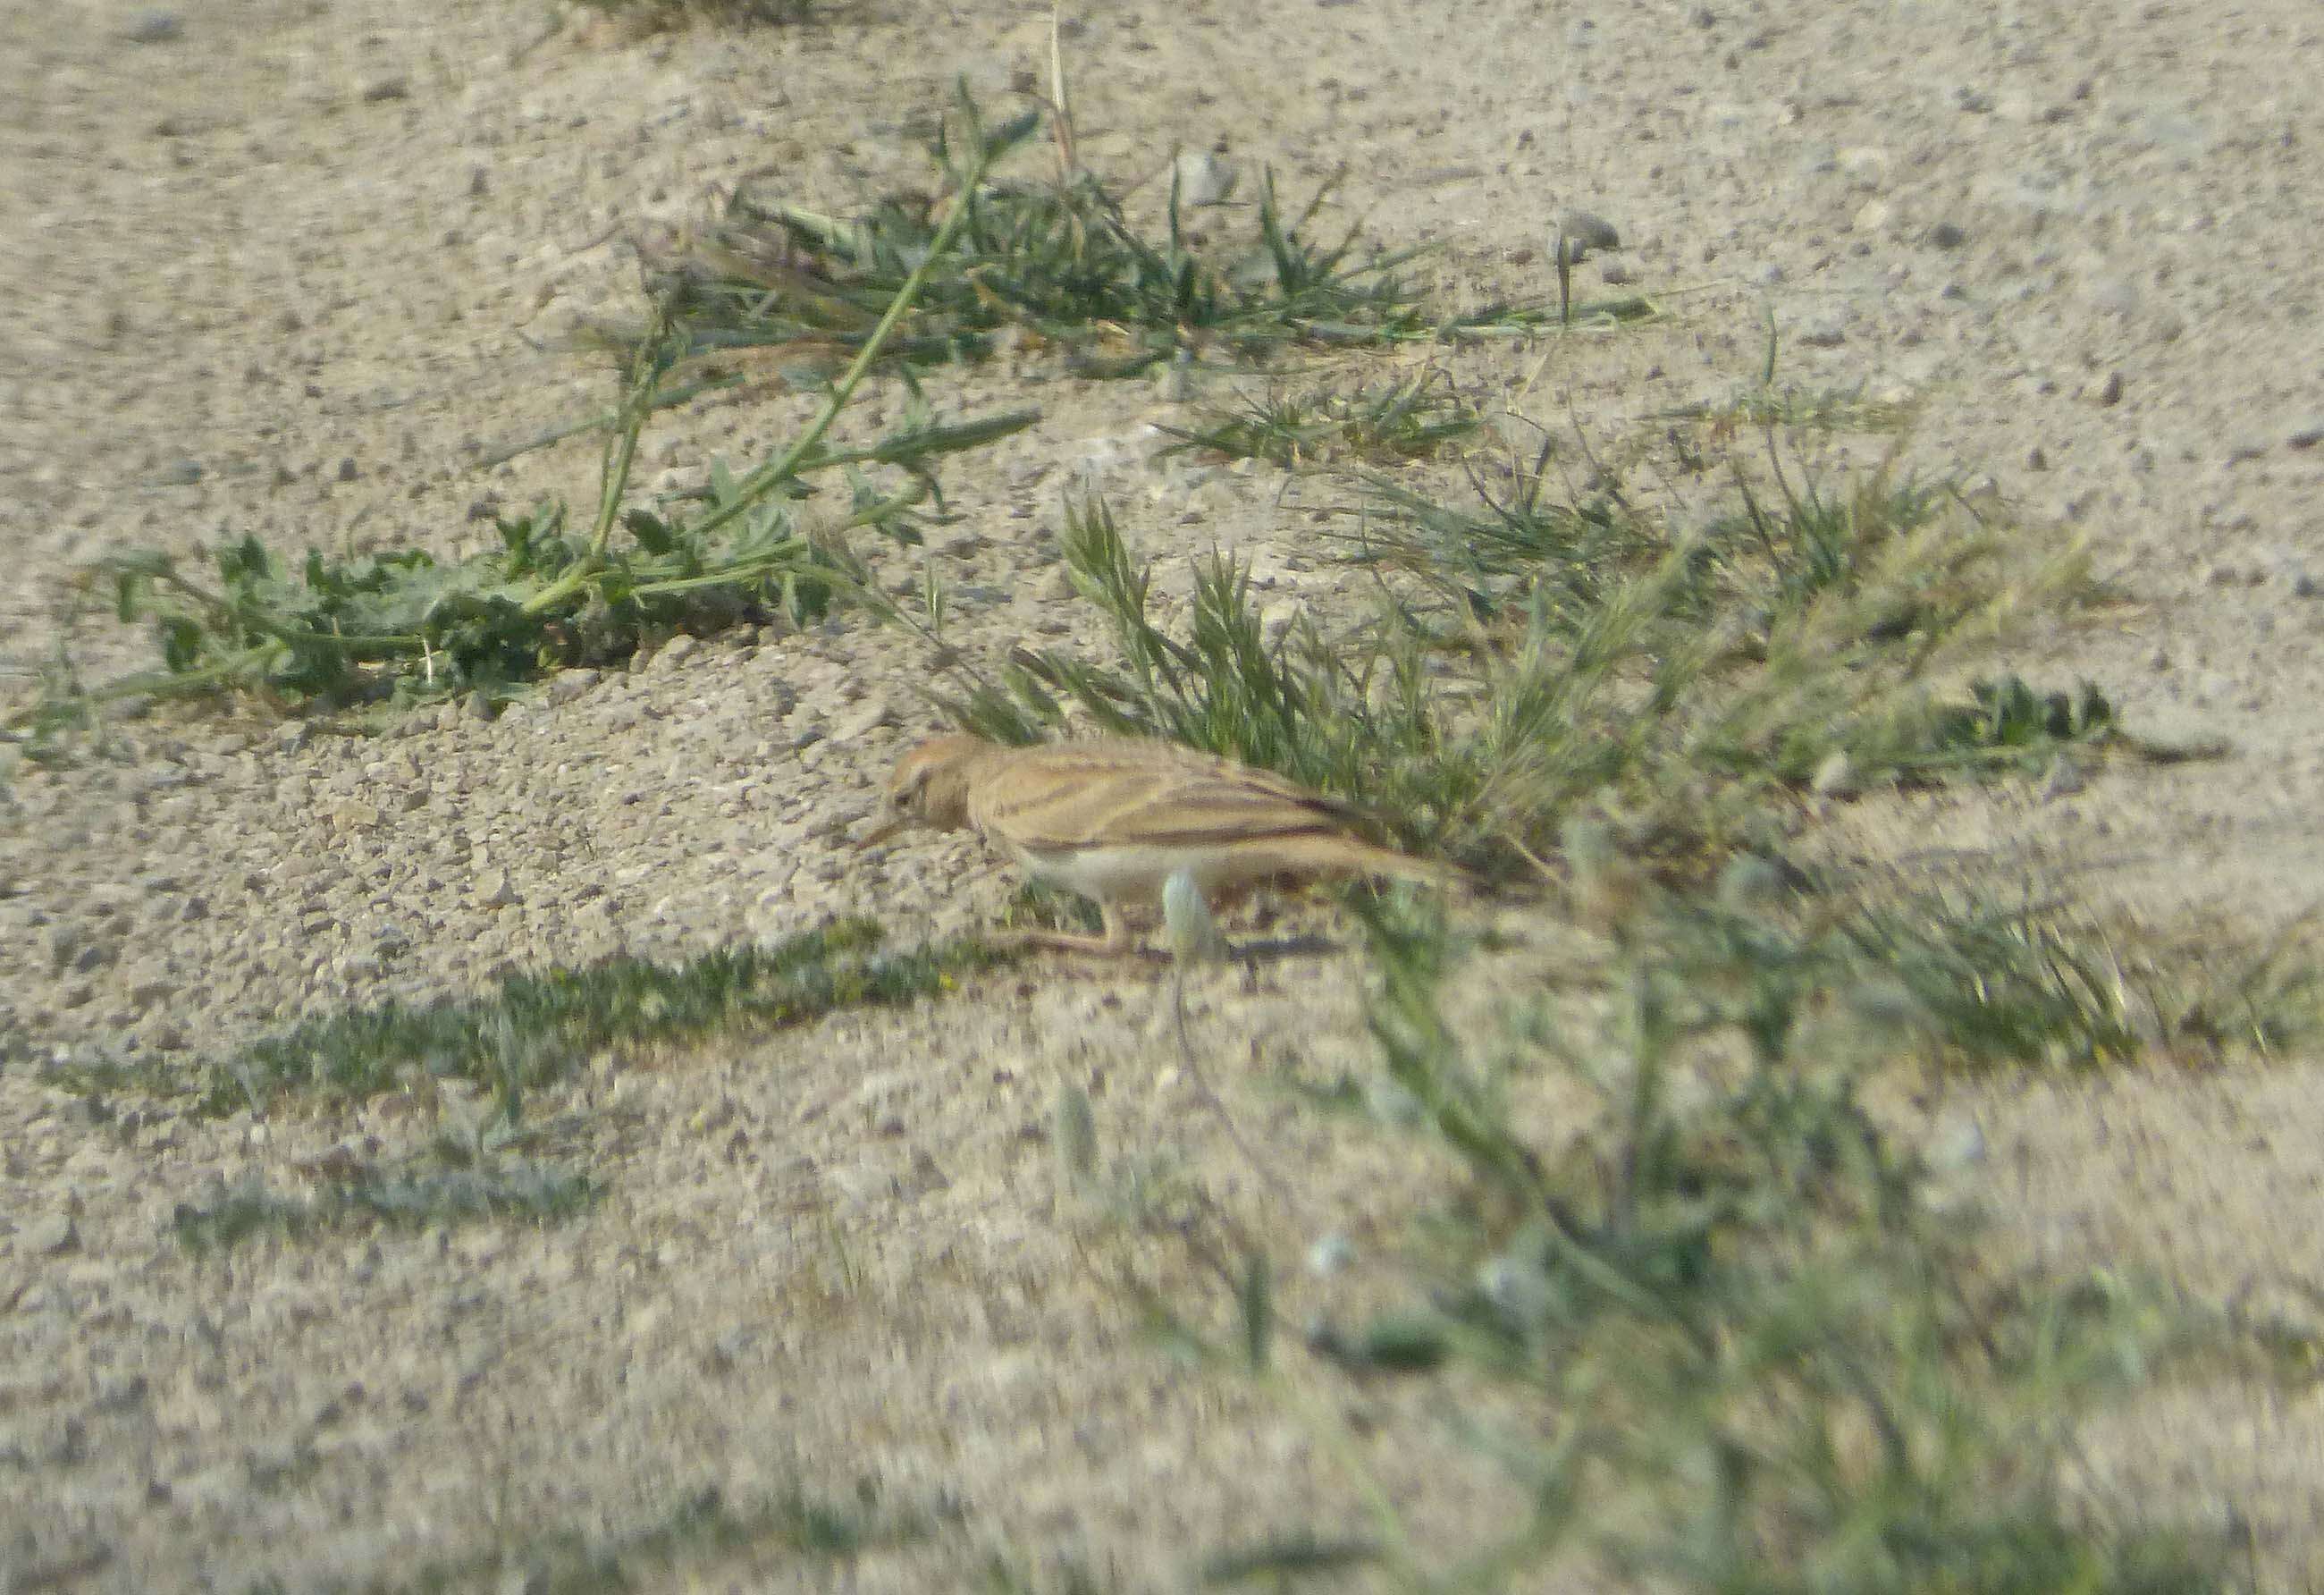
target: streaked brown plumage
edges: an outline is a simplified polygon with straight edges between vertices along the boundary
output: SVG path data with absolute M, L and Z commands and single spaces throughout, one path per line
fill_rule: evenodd
M 1367 875 L 1452 886 L 1467 879 L 1458 869 L 1377 847 L 1359 834 L 1359 811 L 1268 772 L 1165 742 L 1119 738 L 1015 748 L 958 734 L 931 738 L 905 753 L 889 784 L 890 821 L 873 839 L 915 825 L 941 830 L 972 828 L 1037 876 L 1097 901 L 1106 927 L 1102 937 L 1044 935 L 1032 939 L 1044 945 L 1114 953 L 1130 951 L 1132 938 L 1120 908 L 1157 902 L 1170 876 L 1185 871 L 1209 899 L 1271 880 Z

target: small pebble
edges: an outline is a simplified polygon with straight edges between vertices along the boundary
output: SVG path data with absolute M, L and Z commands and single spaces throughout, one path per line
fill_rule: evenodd
M 2086 787 L 2086 779 L 2077 761 L 2068 757 L 2061 756 L 2052 764 L 2039 789 L 2039 798 L 2046 801 L 2080 793 Z
M 25 1246 L 32 1251 L 44 1255 L 59 1255 L 75 1249 L 79 1242 L 77 1227 L 70 1214 L 57 1213 L 33 1222 L 25 1228 L 23 1236 Z
M 1811 789 L 1820 797 L 1843 797 L 1852 795 L 1856 788 L 1857 778 L 1851 761 L 1844 751 L 1835 750 L 1822 761 L 1811 779 Z
M 359 799 L 346 799 L 332 805 L 326 816 L 335 830 L 341 832 L 367 829 L 377 825 L 381 816 L 376 805 Z
M 1070 1083 L 1060 1086 L 1051 1104 L 1051 1134 L 1062 1183 L 1076 1188 L 1085 1185 L 1095 1173 L 1098 1161 L 1097 1132 L 1092 1105 L 1084 1089 Z
M 1834 162 L 1853 186 L 1875 190 L 1886 185 L 1889 175 L 1891 158 L 1886 150 L 1877 146 L 1855 146 L 1839 151 Z
M 872 731 L 899 724 L 899 718 L 892 705 L 886 698 L 875 696 L 865 700 L 835 721 L 829 734 L 843 743 L 868 735 Z
M 1984 1163 L 1987 1155 L 1987 1140 L 1977 1120 L 1964 1113 L 1949 1115 L 1932 1128 L 1923 1157 L 1932 1173 L 1951 1173 Z

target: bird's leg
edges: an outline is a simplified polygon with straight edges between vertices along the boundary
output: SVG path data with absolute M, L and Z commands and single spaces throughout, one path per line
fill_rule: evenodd
M 1181 869 L 1167 879 L 1162 892 L 1164 915 L 1174 955 L 1182 965 L 1188 961 L 1222 961 L 1231 954 L 1230 945 L 1219 931 L 1202 886 L 1191 869 Z
M 1098 936 L 1054 931 L 1034 930 L 1010 933 L 1004 940 L 1013 946 L 1120 957 L 1139 953 L 1130 926 L 1116 904 L 1100 902 L 1103 929 Z

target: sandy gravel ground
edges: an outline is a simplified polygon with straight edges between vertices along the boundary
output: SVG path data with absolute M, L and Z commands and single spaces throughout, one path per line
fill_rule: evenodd
M 453 709 L 378 742 L 300 733 L 236 715 L 133 724 L 117 759 L 11 777 L 0 815 L 0 1590 L 391 1586 L 426 1563 L 647 1529 L 705 1488 L 747 1504 L 793 1490 L 927 1517 L 932 1534 L 835 1564 L 759 1546 L 695 1565 L 704 1587 L 951 1588 L 998 1554 L 1035 1570 L 1084 1564 L 1130 1589 L 1176 1587 L 1202 1549 L 1348 1517 L 1346 1489 L 1297 1427 L 1159 1359 L 1082 1255 L 1044 1141 L 1057 1085 L 1089 1091 L 1107 1155 L 1173 1168 L 1294 1257 L 1418 1168 L 1248 1086 L 1260 1060 L 1365 1058 L 1355 963 L 1338 955 L 1198 982 L 1189 1000 L 1217 1084 L 1266 1160 L 1316 1171 L 1290 1199 L 1259 1179 L 1180 1067 L 1149 976 L 1061 968 L 1000 976 L 948 1002 L 670 1058 L 606 1057 L 543 1115 L 576 1123 L 608 1198 L 567 1226 L 264 1242 L 203 1259 L 170 1239 L 176 1205 L 345 1146 L 409 1147 L 462 1103 L 211 1122 L 158 1109 L 107 1118 L 39 1078 L 59 1058 L 196 1059 L 286 1018 L 613 951 L 692 952 L 867 908 L 910 936 L 974 924 L 1008 890 L 964 840 L 855 862 L 839 846 L 903 739 L 928 724 L 911 649 L 852 623 L 670 646 L 635 672 L 573 682 L 493 722 Z M 2255 932 L 2312 908 L 2324 884 L 2324 260 L 2315 249 L 2324 21 L 2310 1 L 1713 0 L 1710 5 L 1120 3 L 1079 8 L 1067 39 L 1089 161 L 1128 175 L 1214 143 L 1299 194 L 1334 171 L 1383 242 L 1450 241 L 1430 269 L 1454 298 L 1542 291 L 1547 221 L 1582 205 L 1621 228 L 1621 265 L 1670 312 L 1649 329 L 1559 349 L 1527 399 L 1536 417 L 1596 435 L 1750 380 L 1772 310 L 1792 378 L 1923 398 L 1914 458 L 1974 466 L 2031 516 L 2073 524 L 2135 600 L 2013 660 L 2031 678 L 2096 678 L 2140 727 L 2228 738 L 2227 761 L 1863 806 L 1850 845 L 2016 846 L 2105 865 L 2105 890 L 2162 916 L 2212 912 Z M 962 73 L 990 105 L 1045 59 L 1047 7 L 873 0 L 812 27 L 623 40 L 506 0 L 209 0 L 165 11 L 79 0 L 0 9 L 0 694 L 18 696 L 62 641 L 94 677 L 143 662 L 143 641 L 60 601 L 71 571 L 103 552 L 253 532 L 279 549 L 470 548 L 496 509 L 595 495 L 586 440 L 477 470 L 479 455 L 602 405 L 603 378 L 544 340 L 637 302 L 630 232 L 695 213 L 712 187 L 769 166 L 827 211 L 921 171 L 910 134 Z M 2324 1074 L 2310 1058 L 2260 1071 L 1959 1089 L 1986 1132 L 2014 1240 L 2062 1263 L 2144 1265 L 2214 1298 L 2324 1283 Z M 937 546 L 976 650 L 1083 631 L 1054 565 L 1059 484 L 1093 475 L 1142 553 L 1241 549 L 1272 595 L 1327 601 L 1341 581 L 1266 475 L 1144 465 L 1136 429 L 1168 412 L 1149 386 L 1082 384 L 999 364 L 937 388 L 961 411 L 1039 401 L 1041 425 L 947 476 L 964 519 Z M 2239 1513 L 2271 1583 L 2324 1576 L 2324 1407 L 2225 1385 L 2153 1403 L 2091 1445 L 2096 1489 L 2216 1525 Z M 807 401 L 761 396 L 677 417 L 649 437 L 647 475 L 667 486 L 788 437 Z M 1463 354 L 1462 383 L 1506 392 L 1540 355 Z M 1493 1498 L 1416 1464 L 1397 1488 L 1436 1492 L 1453 1524 Z M 1565 955 L 1546 923 L 1523 932 L 1539 966 Z

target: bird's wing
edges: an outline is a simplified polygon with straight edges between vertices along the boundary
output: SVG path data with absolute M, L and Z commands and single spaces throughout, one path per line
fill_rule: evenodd
M 972 806 L 979 828 L 1036 853 L 1093 846 L 1228 846 L 1271 837 L 1347 834 L 1353 811 L 1272 775 L 1167 744 L 1123 743 L 1058 744 L 1019 752 L 983 783 Z

